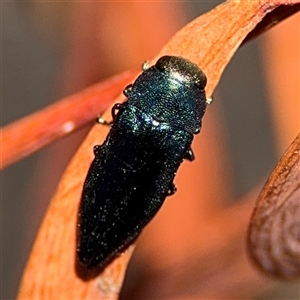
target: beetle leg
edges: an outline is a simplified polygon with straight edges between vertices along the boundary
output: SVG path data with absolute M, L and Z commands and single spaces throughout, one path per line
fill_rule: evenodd
M 175 194 L 175 193 L 177 190 L 177 189 L 174 183 L 172 182 L 169 188 L 167 195 L 168 196 Z
M 108 126 L 112 125 L 112 122 L 109 122 L 105 120 L 100 116 L 98 117 L 97 118 L 96 122 L 100 124 Z
M 145 61 L 142 65 L 142 70 L 144 71 L 148 69 L 149 67 L 148 62 L 150 61 Z
M 112 112 L 113 121 L 111 121 L 109 122 L 102 118 L 101 116 L 97 117 L 97 123 L 108 126 L 112 125 L 115 118 L 118 112 L 124 105 L 124 102 L 123 104 L 119 103 L 115 104 L 112 108 L 111 114 Z
M 123 104 L 118 103 L 113 106 L 111 111 L 113 119 L 114 120 L 119 110 L 121 109 L 122 105 Z
M 95 156 L 98 155 L 103 147 L 102 145 L 95 145 L 93 149 L 94 154 Z
M 186 159 L 190 161 L 193 161 L 195 158 L 194 154 L 191 148 L 190 147 L 184 155 L 184 159 Z
M 125 103 L 119 103 L 115 104 L 112 108 L 112 114 L 113 120 L 114 120 L 119 110 L 123 108 L 124 104 Z
M 208 105 L 212 103 L 213 99 L 212 97 L 208 97 L 210 98 L 206 98 L 206 104 L 208 104 Z

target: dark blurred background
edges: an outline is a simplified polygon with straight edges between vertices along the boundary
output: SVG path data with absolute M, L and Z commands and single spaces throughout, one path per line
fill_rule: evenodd
M 125 7 L 124 3 L 68 3 L 50 2 L 46 3 L 32 2 L 1 2 L 1 11 L 2 52 L 1 61 L 1 125 L 5 125 L 49 104 L 63 96 L 68 95 L 104 78 L 130 68 L 138 67 L 145 60 L 154 56 L 172 35 L 186 23 L 214 7 L 223 1 L 212 1 L 198 2 L 193 1 L 178 3 L 165 3 L 161 11 L 153 11 L 150 3 L 143 3 L 145 7 L 144 13 L 156 14 L 158 20 L 162 18 L 164 10 L 169 10 L 169 27 L 161 27 L 161 34 L 150 25 L 148 35 L 133 37 L 135 28 L 148 25 L 143 23 L 143 16 L 137 13 L 133 19 L 134 8 Z M 276 152 L 274 128 L 270 120 L 269 105 L 262 61 L 263 42 L 261 37 L 243 46 L 234 57 L 225 72 L 214 96 L 214 100 L 222 108 L 224 129 L 230 145 L 230 151 L 234 172 L 235 194 L 237 198 L 252 188 L 266 177 L 275 165 L 281 153 Z M 1 299 L 14 299 L 17 294 L 17 289 L 37 231 L 51 197 L 64 169 L 88 130 L 87 128 L 49 146 L 35 154 L 7 168 L 1 175 L 1 222 L 2 226 L 1 245 Z M 283 284 L 268 293 L 260 295 L 257 299 L 299 299 L 298 284 Z

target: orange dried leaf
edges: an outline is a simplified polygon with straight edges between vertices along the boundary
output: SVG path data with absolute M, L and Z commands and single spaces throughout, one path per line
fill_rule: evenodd
M 75 246 L 77 213 L 81 191 L 85 175 L 93 156 L 92 151 L 93 145 L 101 143 L 107 133 L 107 127 L 94 126 L 67 168 L 41 227 L 30 257 L 20 288 L 19 299 L 117 299 L 128 260 L 130 256 L 130 251 L 125 252 L 122 256 L 114 261 L 101 275 L 85 282 L 83 274 L 76 272 Z M 160 57 L 165 54 L 180 55 L 197 63 L 204 71 L 208 78 L 207 94 L 211 95 L 225 67 L 238 47 L 249 33 L 262 19 L 266 14 L 281 5 L 286 4 L 299 3 L 299 1 L 264 1 L 260 0 L 240 1 L 235 0 L 226 2 L 210 12 L 193 21 L 175 35 L 159 54 Z

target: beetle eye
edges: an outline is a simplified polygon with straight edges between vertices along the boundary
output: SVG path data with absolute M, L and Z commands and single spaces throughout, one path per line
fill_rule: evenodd
M 170 66 L 171 57 L 169 56 L 164 56 L 162 57 L 157 61 L 155 65 L 158 69 L 163 71 L 168 69 Z
M 207 83 L 207 79 L 204 73 L 202 71 L 197 77 L 197 79 L 195 79 L 194 83 L 199 89 L 203 90 L 205 87 Z

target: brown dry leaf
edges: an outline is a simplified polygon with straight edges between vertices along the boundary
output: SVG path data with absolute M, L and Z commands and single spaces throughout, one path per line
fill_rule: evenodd
M 76 272 L 75 246 L 77 210 L 84 178 L 93 156 L 92 151 L 93 145 L 101 143 L 107 133 L 107 128 L 99 126 L 94 126 L 67 168 L 54 197 L 41 227 L 24 274 L 18 299 L 117 299 L 121 287 L 126 266 L 131 253 L 131 249 L 125 252 L 121 257 L 117 259 L 99 276 L 85 280 L 84 274 Z M 193 21 L 176 34 L 170 42 L 163 49 L 157 57 L 167 54 L 183 56 L 197 63 L 204 71 L 208 78 L 207 94 L 211 95 L 220 78 L 222 72 L 236 50 L 246 37 L 264 17 L 268 13 L 280 6 L 296 4 L 300 1 L 261 1 L 257 0 L 247 1 L 235 1 L 226 2 L 215 9 Z M 284 6 L 288 9 L 293 6 Z
M 300 277 L 300 177 L 300 133 L 289 148 L 270 177 L 258 198 L 254 212 L 252 216 L 249 231 L 249 249 L 252 256 L 260 268 L 266 272 L 280 278 L 293 279 Z

